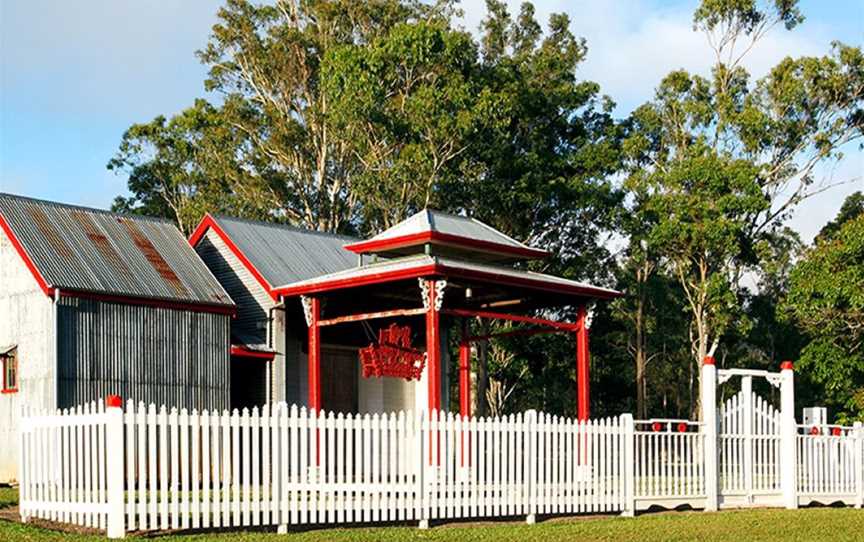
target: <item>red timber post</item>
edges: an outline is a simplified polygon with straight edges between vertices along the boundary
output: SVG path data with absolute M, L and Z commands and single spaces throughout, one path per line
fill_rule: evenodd
M 421 278 L 420 282 L 426 314 L 426 332 L 428 399 L 428 406 L 430 421 L 429 448 L 429 465 L 440 465 L 440 439 L 439 435 L 440 428 L 435 422 L 440 419 L 440 400 L 441 396 L 440 377 L 441 359 L 440 310 L 442 303 L 443 288 L 447 284 L 443 280 L 427 280 Z M 434 438 L 433 433 L 437 434 Z
M 320 328 L 318 324 L 320 319 L 320 299 L 316 297 L 303 297 L 302 300 L 308 327 L 308 407 L 316 413 L 320 411 L 322 404 L 321 390 L 320 359 L 321 354 L 320 337 Z
M 461 338 L 459 346 L 459 385 L 460 413 L 461 417 L 466 418 L 470 417 L 471 394 L 470 383 L 470 344 L 468 340 L 468 323 L 467 318 L 463 318 L 461 324 Z
M 434 411 L 440 411 L 440 371 L 441 345 L 439 328 L 440 324 L 440 302 L 437 298 L 439 294 L 436 290 L 436 280 L 426 280 L 424 291 L 426 299 L 426 342 L 427 356 L 428 406 L 430 414 Z
M 577 416 L 579 420 L 588 420 L 590 413 L 590 366 L 589 333 L 587 323 L 587 310 L 584 304 L 579 307 L 578 311 L 576 337 L 577 363 L 577 389 L 578 393 L 577 406 Z
M 462 318 L 461 325 L 461 337 L 459 347 L 459 385 L 460 415 L 464 423 L 471 417 L 470 364 L 470 344 L 468 338 L 468 318 Z M 466 465 L 466 454 L 469 458 L 470 463 L 471 446 L 470 435 L 463 431 L 460 435 L 460 466 Z M 468 441 L 467 451 L 465 445 L 466 437 Z

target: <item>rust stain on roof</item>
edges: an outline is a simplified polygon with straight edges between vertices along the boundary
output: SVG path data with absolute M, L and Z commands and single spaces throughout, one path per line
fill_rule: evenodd
M 136 246 L 156 271 L 175 292 L 177 295 L 184 296 L 188 295 L 188 292 L 174 271 L 139 228 L 137 224 L 131 220 L 119 217 L 118 221 L 125 227 Z
M 69 246 L 65 243 L 51 223 L 48 217 L 41 208 L 33 206 L 29 206 L 25 209 L 32 219 L 37 228 L 53 249 L 60 256 L 71 260 L 74 256 L 72 251 Z
M 124 275 L 129 275 L 129 269 L 123 261 L 110 243 L 108 239 L 97 227 L 88 214 L 80 211 L 74 211 L 69 214 L 79 223 L 88 238 L 98 250 L 98 251 L 114 270 Z

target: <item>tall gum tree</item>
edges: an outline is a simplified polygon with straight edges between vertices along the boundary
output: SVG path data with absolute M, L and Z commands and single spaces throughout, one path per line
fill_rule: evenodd
M 780 227 L 799 202 L 826 187 L 815 177 L 817 164 L 841 157 L 841 147 L 861 138 L 864 100 L 864 62 L 860 48 L 835 43 L 830 54 L 823 57 L 785 58 L 764 77 L 753 82 L 741 62 L 769 31 L 779 25 L 791 30 L 804 20 L 795 1 L 779 0 L 765 4 L 750 0 L 702 0 L 694 15 L 694 27 L 705 34 L 716 55 L 710 78 L 679 70 L 668 74 L 659 85 L 653 100 L 638 108 L 628 121 L 630 130 L 625 146 L 630 172 L 624 186 L 645 197 L 632 200 L 660 218 L 642 238 L 658 253 L 662 267 L 676 278 L 684 293 L 690 314 L 691 374 L 697 375 L 702 358 L 716 354 L 725 332 L 740 317 L 739 286 L 744 272 L 757 263 L 754 245 Z M 698 402 L 692 402 L 692 414 L 698 413 Z

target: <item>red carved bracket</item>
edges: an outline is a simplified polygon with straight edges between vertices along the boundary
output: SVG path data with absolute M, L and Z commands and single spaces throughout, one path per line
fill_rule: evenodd
M 408 380 L 419 380 L 425 365 L 425 354 L 411 347 L 411 330 L 409 326 L 399 326 L 394 323 L 387 327 L 379 330 L 378 344 L 372 344 L 359 350 L 363 378 L 387 376 L 407 379 Z

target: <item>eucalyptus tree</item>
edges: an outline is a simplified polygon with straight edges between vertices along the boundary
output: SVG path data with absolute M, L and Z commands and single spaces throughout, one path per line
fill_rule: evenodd
M 630 172 L 624 186 L 645 196 L 637 201 L 659 219 L 644 236 L 661 257 L 664 266 L 678 281 L 688 305 L 691 361 L 696 368 L 704 357 L 716 354 L 723 336 L 740 318 L 742 273 L 756 264 L 755 245 L 776 231 L 800 201 L 824 187 L 815 179 L 818 164 L 839 158 L 843 147 L 861 138 L 864 100 L 864 60 L 860 48 L 835 43 L 830 54 L 823 57 L 785 58 L 760 80 L 753 81 L 743 65 L 747 53 L 777 24 L 791 30 L 804 20 L 795 1 L 778 1 L 762 6 L 754 0 L 703 0 L 694 15 L 694 26 L 705 33 L 716 55 L 710 77 L 675 70 L 661 81 L 653 100 L 636 109 L 629 120 L 631 131 L 625 144 Z

